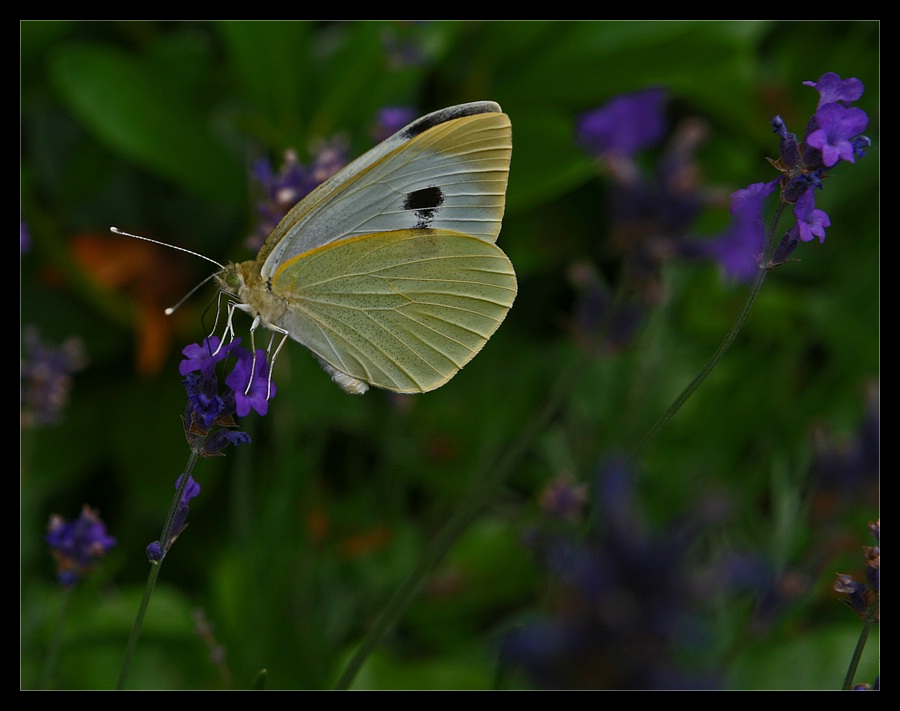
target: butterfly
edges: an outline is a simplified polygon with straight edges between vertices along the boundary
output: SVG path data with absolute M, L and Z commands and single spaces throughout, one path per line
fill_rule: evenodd
M 260 324 L 283 337 L 275 354 L 288 337 L 308 347 L 335 382 L 349 394 L 363 394 L 371 386 L 401 393 L 424 393 L 444 385 L 479 352 L 507 315 L 517 293 L 516 275 L 509 257 L 496 245 L 504 210 L 511 151 L 511 124 L 497 103 L 485 101 L 454 106 L 420 117 L 361 156 L 313 190 L 287 213 L 263 244 L 255 260 L 229 264 L 216 276 L 223 290 L 237 301 L 232 306 L 253 315 L 251 334 Z

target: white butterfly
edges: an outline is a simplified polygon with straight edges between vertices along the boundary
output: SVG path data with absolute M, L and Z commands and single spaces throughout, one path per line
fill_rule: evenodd
M 339 386 L 349 393 L 362 394 L 371 386 L 404 393 L 428 392 L 446 383 L 481 349 L 506 316 L 518 291 L 512 262 L 495 243 L 501 227 L 511 152 L 511 123 L 495 102 L 475 102 L 447 108 L 419 118 L 345 167 L 302 200 L 277 225 L 254 260 L 229 265 L 217 276 L 223 288 L 240 302 L 233 305 L 255 317 L 251 330 L 261 324 L 308 347 Z

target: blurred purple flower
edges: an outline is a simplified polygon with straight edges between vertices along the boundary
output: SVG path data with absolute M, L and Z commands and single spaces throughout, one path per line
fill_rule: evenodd
M 314 148 L 312 162 L 307 166 L 302 165 L 294 151 L 286 151 L 281 169 L 276 173 L 268 159 L 260 158 L 251 167 L 251 177 L 259 184 L 264 196 L 257 206 L 258 222 L 255 230 L 247 239 L 248 248 L 257 251 L 285 215 L 302 199 L 325 180 L 333 175 L 347 163 L 346 148 L 340 140 L 323 142 Z
M 551 481 L 542 491 L 540 495 L 540 505 L 542 510 L 548 514 L 561 520 L 576 521 L 581 519 L 588 500 L 588 492 L 586 484 L 573 481 L 571 477 L 561 476 Z
M 42 343 L 37 328 L 27 327 L 23 333 L 22 342 L 24 353 L 20 361 L 20 423 L 23 428 L 54 424 L 58 422 L 67 403 L 72 385 L 72 375 L 86 366 L 87 360 L 82 339 L 75 337 L 69 338 L 59 347 L 48 346 Z
M 593 266 L 586 262 L 577 262 L 568 268 L 568 279 L 576 294 L 571 326 L 575 340 L 587 351 L 597 356 L 618 353 L 630 344 L 644 322 L 646 310 L 642 304 L 625 298 L 617 298 L 602 280 Z
M 849 438 L 839 437 L 822 426 L 813 429 L 813 459 L 810 476 L 814 494 L 813 516 L 823 522 L 835 519 L 834 504 L 862 503 L 867 506 L 877 505 L 880 468 L 880 407 L 878 387 L 873 385 L 867 389 L 864 416 L 856 432 Z
M 31 245 L 31 238 L 30 233 L 24 220 L 20 218 L 20 255 L 30 251 Z
M 374 125 L 371 132 L 373 138 L 376 142 L 380 142 L 386 139 L 414 120 L 417 116 L 417 112 L 413 107 L 407 106 L 388 106 L 379 110 L 376 116 Z
M 58 515 L 51 516 L 45 539 L 56 561 L 59 581 L 64 587 L 73 585 L 92 569 L 94 563 L 105 555 L 116 543 L 116 539 L 107 534 L 106 527 L 95 511 L 85 505 L 79 517 L 72 522 L 68 522 Z
M 666 127 L 663 111 L 666 94 L 663 89 L 653 88 L 643 91 L 617 96 L 601 107 L 584 113 L 577 121 L 576 132 L 578 142 L 587 153 L 595 157 L 610 155 L 631 155 L 641 149 L 654 144 L 661 139 Z
M 579 116 L 575 130 L 576 140 L 584 152 L 595 158 L 609 179 L 606 214 L 610 223 L 610 247 L 621 260 L 620 273 L 612 277 L 620 286 L 615 291 L 628 296 L 624 302 L 606 306 L 599 320 L 614 335 L 628 331 L 630 323 L 636 331 L 642 321 L 646 306 L 658 303 L 664 296 L 662 266 L 681 253 L 682 245 L 701 208 L 717 198 L 715 192 L 701 188 L 695 157 L 708 132 L 706 124 L 698 120 L 686 120 L 676 126 L 652 172 L 647 176 L 634 153 L 659 142 L 666 132 L 665 103 L 667 94 L 659 88 L 616 97 L 602 107 Z M 598 346 L 606 334 L 585 334 Z M 584 302 L 586 317 L 592 318 L 591 302 Z M 581 290 L 582 298 L 590 292 Z
M 717 684 L 714 675 L 694 670 L 685 662 L 707 645 L 707 626 L 702 616 L 703 602 L 692 582 L 696 574 L 687 552 L 695 536 L 692 525 L 678 524 L 662 534 L 648 533 L 636 505 L 632 471 L 622 460 L 613 460 L 604 465 L 596 477 L 594 528 L 586 540 L 552 535 L 534 538 L 536 554 L 553 577 L 559 596 L 554 610 L 510 632 L 503 645 L 503 662 L 522 669 L 534 682 L 544 688 L 665 689 L 711 688 Z

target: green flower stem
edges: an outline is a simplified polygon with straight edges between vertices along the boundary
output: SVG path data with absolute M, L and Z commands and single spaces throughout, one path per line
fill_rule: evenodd
M 117 690 L 124 690 L 138 640 L 140 631 L 156 582 L 162 561 L 151 563 L 150 571 L 142 600 L 134 623 L 130 633 L 117 685 Z
M 62 632 L 67 614 L 76 586 L 74 584 L 65 587 L 59 614 L 50 647 L 49 647 L 40 679 L 39 689 L 48 690 L 55 674 L 62 640 Z
M 689 383 L 663 415 L 658 419 L 632 453 L 630 461 L 635 462 L 640 460 L 649 445 L 662 429 L 674 416 L 713 371 L 730 347 L 749 316 L 751 310 L 761 290 L 769 270 L 776 265 L 771 260 L 778 242 L 774 238 L 778 224 L 786 203 L 779 203 L 766 239 L 764 252 L 760 260 L 760 266 L 736 320 L 731 329 L 700 373 Z
M 138 612 L 130 633 L 117 685 L 117 690 L 124 690 L 138 640 L 143 621 L 166 553 L 172 542 L 174 520 L 188 482 L 195 467 L 198 457 L 197 453 L 192 450 L 165 520 L 159 542 L 164 552 L 161 560 L 151 562 L 150 571 Z
M 878 606 L 877 602 L 871 606 L 869 610 L 855 648 L 842 686 L 842 690 L 851 690 L 853 686 L 854 681 L 860 660 L 866 644 L 869 633 L 875 622 L 873 617 Z
M 722 359 L 746 321 L 753 305 L 762 287 L 768 270 L 761 266 L 756 275 L 743 305 L 734 324 L 711 358 L 697 376 L 684 389 L 661 417 L 657 420 L 631 455 L 631 461 L 636 462 L 640 460 L 649 445 L 665 425 L 669 422 L 685 403 L 703 383 Z

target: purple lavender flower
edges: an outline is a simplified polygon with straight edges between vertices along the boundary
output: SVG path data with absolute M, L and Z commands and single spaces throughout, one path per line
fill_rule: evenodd
M 51 516 L 45 539 L 56 561 L 59 581 L 64 587 L 73 585 L 92 569 L 94 563 L 105 555 L 116 543 L 116 539 L 107 534 L 106 527 L 95 511 L 85 505 L 79 517 L 70 523 L 57 515 Z
M 243 417 L 253 410 L 264 417 L 267 413 L 269 399 L 275 395 L 276 391 L 274 383 L 270 383 L 268 375 L 268 364 L 263 350 L 257 349 L 255 357 L 242 348 L 238 354 L 238 360 L 231 372 L 226 376 L 225 383 L 234 392 L 238 417 Z
M 200 494 L 201 486 L 188 474 L 188 479 L 181 494 L 169 528 L 168 539 L 164 545 L 159 541 L 154 541 L 145 548 L 148 559 L 151 563 L 162 561 L 171 546 L 186 527 L 186 521 L 189 510 L 189 502 Z M 183 473 L 176 481 L 175 487 L 176 492 L 181 488 Z
M 184 418 L 185 435 L 191 449 L 204 457 L 221 455 L 223 449 L 229 445 L 240 445 L 250 441 L 249 435 L 236 429 L 235 415 L 243 417 L 253 410 L 264 416 L 267 412 L 269 399 L 278 391 L 269 378 L 269 367 L 264 350 L 258 349 L 255 358 L 241 346 L 239 337 L 217 351 L 220 339 L 213 337 L 200 344 L 193 344 L 182 350 L 186 357 L 179 366 L 188 398 Z M 229 355 L 235 359 L 235 364 L 225 378 L 225 389 L 220 389 L 215 366 Z
M 817 237 L 821 243 L 831 219 L 814 205 L 811 188 L 822 189 L 825 168 L 863 156 L 872 142 L 861 134 L 869 121 L 864 111 L 847 105 L 861 97 L 864 85 L 856 79 L 844 80 L 834 73 L 826 73 L 816 82 L 804 82 L 820 91 L 820 101 L 816 112 L 808 122 L 802 141 L 793 134 L 779 115 L 770 121 L 779 139 L 779 160 L 770 162 L 783 174 L 773 182 L 754 184 L 732 195 L 732 222 L 721 234 L 709 240 L 692 239 L 688 232 L 702 206 L 712 202 L 709 191 L 701 192 L 692 158 L 703 132 L 694 125 L 680 126 L 669 150 L 660 162 L 655 181 L 645 180 L 632 154 L 658 140 L 665 131 L 663 90 L 652 89 L 615 98 L 602 107 L 581 115 L 576 128 L 577 141 L 588 154 L 601 159 L 612 178 L 610 212 L 613 222 L 612 243 L 626 256 L 625 272 L 633 282 L 636 276 L 643 283 L 628 285 L 631 292 L 652 295 L 661 289 L 655 285 L 654 273 L 665 259 L 678 255 L 685 257 L 711 257 L 720 263 L 727 278 L 746 281 L 757 275 L 760 266 L 766 269 L 786 261 L 798 244 Z M 760 261 L 766 246 L 766 200 L 779 186 L 781 202 L 793 205 L 796 222 L 761 266 Z
M 726 276 L 737 281 L 750 281 L 760 268 L 760 261 L 765 241 L 765 216 L 763 212 L 766 200 L 777 188 L 778 180 L 768 183 L 755 183 L 732 194 L 731 212 L 733 216 L 730 227 L 717 238 L 709 241 L 696 243 L 695 248 L 697 253 L 706 253 L 720 263 Z
M 254 162 L 251 169 L 251 177 L 259 185 L 264 196 L 261 202 L 257 205 L 258 221 L 256 230 L 247 239 L 247 247 L 252 250 L 258 250 L 275 227 L 290 209 L 311 190 L 308 184 L 306 169 L 300 164 L 295 151 L 287 151 L 280 171 L 276 174 L 268 158 L 261 158 Z
M 218 379 L 215 372 L 217 364 L 230 356 L 240 357 L 246 350 L 240 347 L 240 338 L 236 338 L 227 345 L 220 347 L 220 338 L 213 336 L 198 344 L 192 344 L 184 348 L 182 352 L 186 357 L 179 365 L 179 372 L 186 377 L 183 382 L 188 395 L 188 404 L 185 419 L 186 430 L 204 438 L 214 424 L 234 425 L 231 419 L 236 410 L 234 396 L 231 392 L 219 393 Z
M 181 351 L 186 358 L 179 363 L 179 374 L 184 375 L 198 370 L 204 378 L 208 377 L 213 374 L 218 363 L 226 359 L 240 344 L 241 338 L 236 338 L 226 345 L 220 347 L 221 342 L 218 336 L 211 336 L 199 344 L 190 344 Z
M 330 140 L 315 141 L 312 151 L 312 161 L 308 169 L 308 192 L 335 174 L 347 164 L 348 160 L 346 141 L 342 138 L 334 138 Z
M 841 600 L 855 612 L 864 624 L 864 632 L 860 638 L 860 644 L 864 643 L 868 627 L 880 622 L 880 520 L 868 524 L 870 534 L 874 537 L 876 546 L 863 546 L 866 567 L 865 582 L 860 582 L 848 574 L 838 573 L 832 589 L 848 596 Z M 852 685 L 859 656 L 855 655 L 845 682 L 844 689 L 867 690 L 873 687 L 868 684 Z M 873 688 L 880 689 L 880 677 L 876 676 Z M 858 644 L 857 653 L 862 648 Z
M 804 242 L 811 241 L 814 237 L 818 237 L 821 244 L 825 239 L 825 228 L 830 226 L 830 220 L 827 214 L 823 211 L 815 208 L 813 191 L 807 191 L 798 198 L 792 211 L 797 222 L 793 229 L 794 235 Z
M 859 614 L 865 615 L 867 604 L 865 599 L 866 585 L 855 580 L 850 575 L 842 574 L 837 574 L 837 578 L 833 586 L 834 591 L 851 596 L 845 602 Z
M 251 442 L 249 434 L 240 430 L 226 429 L 219 429 L 212 433 L 207 440 L 204 446 L 204 451 L 207 456 L 213 456 L 218 454 L 228 446 L 232 445 L 237 446 Z
M 827 72 L 821 76 L 817 82 L 807 81 L 803 82 L 804 85 L 814 87 L 820 94 L 820 99 L 818 107 L 835 102 L 844 102 L 848 103 L 858 100 L 864 92 L 864 85 L 859 79 L 853 78 L 843 80 L 835 72 Z
M 189 510 L 189 501 L 199 495 L 201 487 L 189 474 L 187 482 L 181 496 L 178 507 L 173 518 L 172 533 L 172 541 L 183 530 Z M 175 485 L 176 491 L 180 488 L 183 475 L 178 477 Z
M 868 117 L 862 110 L 848 105 L 862 96 L 864 86 L 856 79 L 841 80 L 835 73 L 827 73 L 821 77 L 818 83 L 803 82 L 807 85 L 816 87 L 820 93 L 820 100 L 816 111 L 807 123 L 803 140 L 798 147 L 801 159 L 798 165 L 782 151 L 781 160 L 774 164 L 786 174 L 785 186 L 798 174 L 815 176 L 815 180 L 819 180 L 823 169 L 833 167 L 840 159 L 855 163 L 855 157 L 864 155 L 866 147 L 871 143 L 867 137 L 860 135 L 868 123 Z M 783 136 L 786 128 L 781 131 L 775 129 Z M 787 202 L 793 201 L 786 197 Z
M 828 214 L 816 208 L 813 189 L 823 189 L 824 169 L 832 167 L 842 160 L 854 163 L 856 157 L 861 157 L 871 142 L 860 134 L 867 126 L 868 118 L 861 109 L 845 105 L 861 97 L 863 89 L 862 83 L 855 79 L 841 80 L 837 74 L 829 73 L 822 76 L 818 83 L 804 82 L 820 91 L 820 101 L 816 112 L 809 121 L 802 142 L 790 132 L 780 115 L 770 120 L 774 131 L 779 137 L 779 160 L 770 162 L 783 174 L 775 182 L 750 186 L 749 191 L 764 184 L 768 189 L 779 184 L 781 203 L 792 205 L 796 222 L 776 246 L 768 262 L 762 266 L 767 269 L 785 262 L 800 242 L 809 242 L 815 238 L 824 243 L 825 229 L 831 225 Z M 765 240 L 764 215 L 764 199 L 772 190 L 767 190 L 765 196 L 760 193 L 742 209 L 732 209 L 736 219 L 724 234 L 708 243 L 689 247 L 696 253 L 708 253 L 722 263 L 727 274 L 740 279 L 750 279 L 756 271 L 752 264 L 761 252 Z
M 222 417 L 228 417 L 230 413 L 226 412 L 226 400 L 218 394 L 218 381 L 214 374 L 205 377 L 198 373 L 188 373 L 183 381 L 188 397 L 188 410 L 190 417 L 185 419 L 190 423 L 192 429 L 204 434 Z
M 856 107 L 846 107 L 838 103 L 829 103 L 820 107 L 815 114 L 816 128 L 805 137 L 806 144 L 820 151 L 822 155 L 822 163 L 827 169 L 843 160 L 854 163 L 857 150 L 852 141 L 864 131 L 868 124 L 868 118 L 865 112 Z
M 665 130 L 663 107 L 666 97 L 664 90 L 654 88 L 615 97 L 602 107 L 582 114 L 577 123 L 576 134 L 579 143 L 587 153 L 596 157 L 607 155 L 630 155 L 643 148 L 653 144 L 661 138 Z

